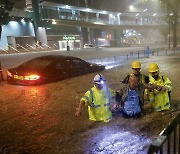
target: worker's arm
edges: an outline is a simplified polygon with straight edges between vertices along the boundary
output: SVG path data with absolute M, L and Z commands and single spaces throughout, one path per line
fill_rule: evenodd
M 83 100 L 81 100 L 79 105 L 76 111 L 75 116 L 79 117 L 77 116 L 81 115 L 83 106 L 85 105 L 85 101 Z
M 128 84 L 130 75 L 127 75 L 123 80 L 121 83 L 126 84 Z
M 109 91 L 111 95 L 111 99 L 114 100 L 110 102 L 111 104 L 112 111 L 113 110 L 119 108 L 118 106 L 119 106 L 118 96 L 118 92 L 114 90 L 113 91 L 110 87 L 109 90 Z
M 166 75 L 163 75 L 162 78 L 163 82 L 163 86 L 158 89 L 157 87 L 157 90 L 163 92 L 167 92 L 165 91 L 170 92 L 172 89 L 172 85 L 170 80 L 168 79 Z
M 76 110 L 75 116 L 77 116 L 81 115 L 83 106 L 86 105 L 91 105 L 92 101 L 92 97 L 90 93 L 90 90 L 86 92 L 84 96 L 80 99 L 80 103 L 77 109 Z
M 116 97 L 115 95 L 116 103 L 114 106 L 115 109 L 120 109 L 121 107 L 121 102 L 123 94 L 123 87 L 121 87 L 120 90 L 116 91 Z
M 145 82 L 145 83 L 149 83 L 149 77 L 145 75 L 144 74 Z
M 163 75 L 164 85 L 167 91 L 171 91 L 172 89 L 172 84 L 168 77 L 165 75 Z

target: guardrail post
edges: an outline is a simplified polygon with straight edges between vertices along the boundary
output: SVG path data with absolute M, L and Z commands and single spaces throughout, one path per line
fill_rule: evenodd
M 70 46 L 68 46 L 70 45 L 66 46 L 67 51 L 70 51 Z
M 154 140 L 150 146 L 149 151 L 148 149 L 148 154 L 153 154 L 157 152 L 159 152 L 157 151 L 162 149 L 162 146 L 165 141 L 167 137 L 162 135 L 163 136 L 159 136 L 155 139 Z
M 138 60 L 139 58 L 139 50 L 138 52 Z
M 165 144 L 166 146 L 166 140 L 167 142 L 167 152 L 165 153 L 169 154 L 172 153 L 176 154 L 174 153 L 179 153 L 180 151 L 180 144 L 179 146 L 180 140 L 179 134 L 180 132 L 180 113 L 179 113 L 170 124 L 167 128 L 163 130 L 160 134 L 151 144 L 148 150 L 148 154 L 158 154 L 156 153 L 160 154 L 163 153 L 163 148 Z M 173 137 L 172 140 L 171 142 L 171 137 Z
M 180 126 L 179 124 L 179 132 L 178 132 L 180 137 Z M 178 150 L 180 154 L 180 144 L 179 146 L 179 149 Z M 179 136 L 179 145 L 180 143 L 180 138 Z
M 144 52 L 144 56 L 145 58 L 146 51 L 145 49 Z M 147 52 L 147 54 L 148 54 L 148 53 Z
M 133 56 L 133 52 L 130 52 L 130 56 Z
M 128 54 L 127 56 L 127 61 L 128 59 Z
M 159 55 L 159 51 L 157 51 L 157 57 Z
M 179 126 L 179 132 L 178 132 L 180 136 L 180 125 Z M 180 145 L 178 150 L 179 152 L 180 154 Z M 179 145 L 180 143 L 180 137 L 179 138 Z
M 171 148 L 171 138 L 172 137 L 168 136 L 167 145 L 167 153 L 170 154 Z
M 176 127 L 174 130 L 174 153 L 176 153 Z
M 0 82 L 4 81 L 2 70 L 1 61 L 0 62 Z
M 154 51 L 152 51 L 152 56 L 154 56 Z

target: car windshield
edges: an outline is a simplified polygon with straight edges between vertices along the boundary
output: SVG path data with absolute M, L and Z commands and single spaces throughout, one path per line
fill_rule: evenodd
M 40 70 L 44 68 L 49 65 L 52 61 L 53 60 L 41 59 L 33 59 L 31 60 L 26 62 L 20 65 L 21 68 L 34 69 Z

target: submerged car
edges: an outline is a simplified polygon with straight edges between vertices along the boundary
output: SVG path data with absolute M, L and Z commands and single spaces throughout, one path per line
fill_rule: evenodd
M 32 59 L 14 68 L 8 69 L 7 74 L 7 82 L 10 84 L 32 85 L 36 85 L 39 84 L 52 82 L 69 78 L 85 74 L 104 70 L 105 66 L 94 64 L 89 63 L 79 58 L 67 56 L 55 55 L 46 55 L 48 56 L 43 56 Z

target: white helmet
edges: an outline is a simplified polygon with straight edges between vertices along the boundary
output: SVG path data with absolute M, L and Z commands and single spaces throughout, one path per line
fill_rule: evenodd
M 98 75 L 95 75 L 94 80 L 93 79 L 94 83 L 99 84 L 103 84 L 106 80 L 103 75 L 100 74 L 96 74 Z

